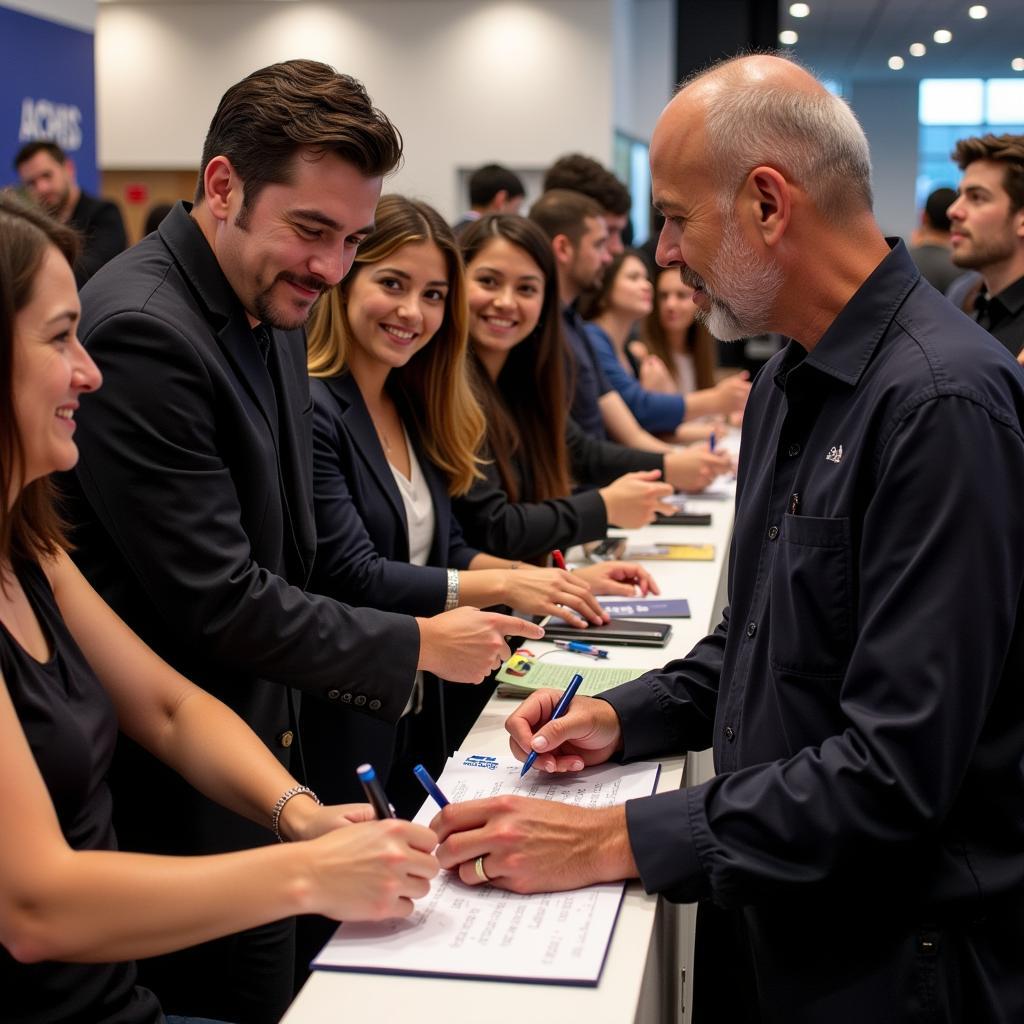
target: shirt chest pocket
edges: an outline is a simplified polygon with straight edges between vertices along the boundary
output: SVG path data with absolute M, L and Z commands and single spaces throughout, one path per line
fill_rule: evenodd
M 854 614 L 850 523 L 848 518 L 830 519 L 785 515 L 776 553 L 771 582 L 769 658 L 773 669 L 813 676 L 838 676 L 844 673 L 852 646 Z

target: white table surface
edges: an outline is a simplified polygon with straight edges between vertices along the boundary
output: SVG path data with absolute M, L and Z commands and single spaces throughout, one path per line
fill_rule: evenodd
M 660 925 L 659 898 L 645 894 L 638 881 L 629 882 L 601 977 L 597 987 L 568 986 L 327 971 L 314 972 L 283 1019 L 283 1024 L 336 1024 L 362 1021 L 459 1024 L 537 1024 L 555 1021 L 612 1024 L 642 1020 L 674 1019 L 673 1011 L 653 989 L 660 987 L 663 953 L 657 946 Z M 645 562 L 665 597 L 689 599 L 692 618 L 671 620 L 673 632 L 665 648 L 616 647 L 602 664 L 655 667 L 684 654 L 717 623 L 720 581 L 726 564 L 734 509 L 729 498 L 693 498 L 687 504 L 687 509 L 712 512 L 711 527 L 663 526 L 620 532 L 643 543 L 714 543 L 716 551 L 712 562 Z M 503 722 L 516 701 L 494 696 L 460 748 L 476 753 L 505 754 L 509 748 Z M 664 760 L 658 791 L 678 788 L 682 783 L 684 757 Z M 561 651 L 545 659 L 566 664 L 595 665 L 594 659 Z M 545 641 L 529 642 L 529 649 L 538 654 L 553 647 Z

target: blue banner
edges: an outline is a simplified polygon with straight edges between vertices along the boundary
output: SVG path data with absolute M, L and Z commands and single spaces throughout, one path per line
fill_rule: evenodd
M 86 191 L 95 194 L 99 185 L 96 155 L 94 48 L 93 34 L 0 6 L 0 182 L 17 182 L 12 160 L 23 143 L 37 139 L 56 141 L 74 161 L 79 185 Z

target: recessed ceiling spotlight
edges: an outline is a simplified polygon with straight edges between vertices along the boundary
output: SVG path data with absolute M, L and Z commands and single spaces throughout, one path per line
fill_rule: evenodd
M 798 33 L 793 30 L 784 30 L 779 33 L 779 41 L 785 45 L 795 45 L 798 41 Z
M 934 32 L 933 37 L 934 41 L 939 44 L 947 44 L 952 40 L 953 36 L 951 31 L 947 29 L 939 29 Z
M 1024 57 L 1017 57 L 1011 60 L 1011 69 L 1018 72 L 1024 71 Z
M 888 67 L 893 70 L 901 70 L 904 66 L 904 60 L 901 56 L 895 55 L 888 59 Z
M 790 5 L 789 10 L 790 15 L 795 18 L 802 18 L 807 17 L 810 13 L 810 8 L 808 4 L 804 3 L 794 3 Z
M 926 55 L 927 50 L 925 44 L 917 42 L 910 44 L 909 49 L 910 56 L 919 57 Z
M 969 17 L 975 20 L 980 20 L 986 18 L 989 10 L 983 5 L 972 5 L 968 10 Z

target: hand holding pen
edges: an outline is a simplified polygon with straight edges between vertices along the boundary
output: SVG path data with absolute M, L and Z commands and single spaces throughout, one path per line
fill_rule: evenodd
M 608 701 L 577 695 L 561 716 L 554 718 L 556 706 L 564 697 L 563 691 L 542 689 L 533 693 L 510 715 L 505 724 L 510 736 L 510 749 L 517 758 L 525 761 L 534 753 L 533 766 L 542 771 L 551 772 L 577 771 L 587 766 L 603 763 L 621 746 L 621 733 L 618 717 Z

